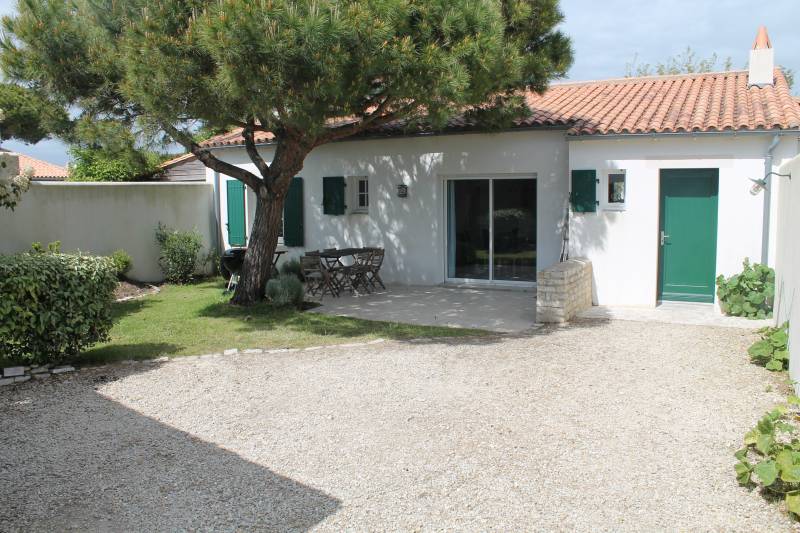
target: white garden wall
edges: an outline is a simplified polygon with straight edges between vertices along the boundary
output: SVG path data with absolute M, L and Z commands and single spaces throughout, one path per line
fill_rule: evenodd
M 216 239 L 216 222 L 214 217 L 212 185 L 205 183 L 49 183 L 34 182 L 14 212 L 0 209 L 0 253 L 11 253 L 29 250 L 32 242 L 61 241 L 63 251 L 79 250 L 100 255 L 122 248 L 132 256 L 134 266 L 128 276 L 143 281 L 159 281 L 163 277 L 157 262 L 158 254 L 154 233 L 159 221 L 177 229 L 190 230 L 196 228 L 203 237 L 206 252 Z
M 719 135 L 630 137 L 611 139 L 574 139 L 569 142 L 569 169 L 597 169 L 599 179 L 604 170 L 626 169 L 626 206 L 624 211 L 605 210 L 601 204 L 597 213 L 574 213 L 571 220 L 571 256 L 587 257 L 592 263 L 595 286 L 595 303 L 606 305 L 656 306 L 659 242 L 659 170 L 674 168 L 719 168 L 719 195 L 717 261 L 717 274 L 731 275 L 741 270 L 741 264 L 745 256 L 756 262 L 762 261 L 762 232 L 764 228 L 765 192 L 755 196 L 750 195 L 751 179 L 763 178 L 765 171 L 765 155 L 774 135 Z M 798 153 L 796 138 L 782 137 L 774 151 L 774 169 Z M 774 264 L 776 246 L 774 240 L 777 210 L 771 209 L 773 239 L 768 262 Z M 777 202 L 779 185 L 770 188 L 773 207 Z M 598 199 L 602 198 L 602 191 L 598 191 Z
M 773 183 L 779 180 L 781 192 L 778 204 L 778 217 L 776 272 L 776 295 L 775 316 L 777 325 L 786 321 L 790 321 L 790 376 L 795 385 L 795 390 L 800 394 L 800 207 L 800 155 L 783 166 L 779 172 L 783 174 L 791 174 L 791 178 L 773 176 Z
M 538 268 L 545 268 L 558 261 L 562 236 L 561 229 L 567 201 L 568 177 L 567 143 L 563 131 L 519 131 L 493 134 L 461 134 L 336 142 L 315 149 L 307 158 L 300 174 L 304 180 L 305 248 L 290 250 L 293 255 L 307 249 L 358 246 L 380 246 L 386 248 L 386 258 L 382 273 L 386 281 L 405 284 L 439 284 L 445 281 L 445 220 L 444 181 L 447 177 L 470 176 L 500 177 L 507 176 L 533 176 L 537 177 L 538 243 Z M 368 176 L 370 181 L 370 213 L 329 216 L 322 213 L 322 177 L 343 176 Z M 242 147 L 216 149 L 214 154 L 229 162 L 256 171 Z M 219 190 L 222 224 L 227 220 L 226 190 L 223 177 Z M 408 198 L 396 197 L 397 184 L 409 185 Z M 271 160 L 273 148 L 265 146 L 260 149 L 265 159 Z M 252 196 L 248 193 L 249 213 L 248 228 L 252 222 Z M 207 182 L 214 183 L 214 175 L 209 170 Z

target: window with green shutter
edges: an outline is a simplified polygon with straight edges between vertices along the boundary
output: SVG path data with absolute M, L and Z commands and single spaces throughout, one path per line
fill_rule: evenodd
M 323 213 L 329 215 L 342 215 L 346 213 L 345 194 L 345 179 L 342 175 L 335 177 L 323 177 Z
M 283 233 L 285 246 L 304 246 L 304 240 L 303 199 L 303 181 L 302 177 L 294 177 L 288 190 L 284 205 L 284 210 Z
M 571 175 L 571 193 L 570 197 L 572 206 L 574 212 L 582 213 L 589 212 L 596 212 L 597 208 L 596 188 L 597 184 L 596 170 L 572 170 Z

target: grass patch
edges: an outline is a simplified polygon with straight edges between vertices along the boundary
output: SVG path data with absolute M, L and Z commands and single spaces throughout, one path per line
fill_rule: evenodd
M 426 337 L 451 337 L 485 335 L 490 333 L 480 330 L 416 325 L 355 319 L 287 309 L 276 309 L 266 304 L 243 308 L 227 304 L 231 295 L 223 294 L 224 283 L 218 279 L 187 285 L 166 285 L 161 292 L 141 299 L 114 304 L 114 325 L 110 333 L 111 340 L 86 351 L 81 356 L 81 362 L 95 363 L 129 359 L 146 359 L 162 356 L 194 355 L 217 352 L 230 348 L 298 348 L 355 341 L 366 341 L 378 338 L 407 339 Z

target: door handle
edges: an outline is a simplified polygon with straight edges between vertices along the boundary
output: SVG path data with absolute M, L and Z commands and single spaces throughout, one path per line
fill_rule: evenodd
M 660 245 L 663 246 L 665 245 L 666 241 L 670 236 L 667 234 L 662 230 L 660 233 Z

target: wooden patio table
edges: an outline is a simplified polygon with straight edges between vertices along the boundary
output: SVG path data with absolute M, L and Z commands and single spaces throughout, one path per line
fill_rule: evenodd
M 346 248 L 323 251 L 319 253 L 320 258 L 324 261 L 329 271 L 331 271 L 340 289 L 347 288 L 352 292 L 357 292 L 350 279 L 348 279 L 348 271 L 349 265 L 345 265 L 340 259 L 350 256 L 354 257 L 360 253 L 370 251 L 376 249 L 373 247 L 361 247 L 359 248 Z

